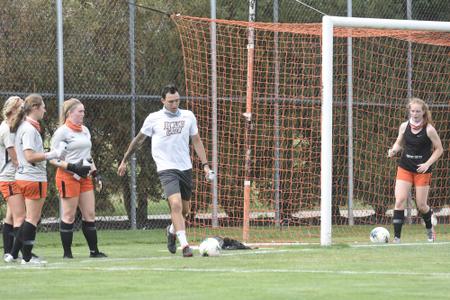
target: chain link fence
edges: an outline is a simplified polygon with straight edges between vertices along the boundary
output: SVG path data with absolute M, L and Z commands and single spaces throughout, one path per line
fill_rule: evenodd
M 132 190 L 130 184 L 130 174 L 122 178 L 116 175 L 117 167 L 131 139 L 133 119 L 137 133 L 148 114 L 160 108 L 160 88 L 171 81 L 175 83 L 184 91 L 184 72 L 180 41 L 174 25 L 166 15 L 137 7 L 135 17 L 130 19 L 130 6 L 127 1 L 119 0 L 107 1 L 69 0 L 63 2 L 64 56 L 64 84 L 65 98 L 78 97 L 86 106 L 85 124 L 91 130 L 93 145 L 93 157 L 105 181 L 104 190 L 96 194 L 98 222 L 98 228 L 119 229 L 130 228 Z M 40 0 L 18 1 L 0 0 L 0 96 L 3 102 L 11 95 L 25 96 L 33 92 L 42 94 L 47 105 L 45 144 L 49 145 L 51 136 L 58 126 L 58 107 L 56 1 Z M 137 153 L 136 184 L 136 228 L 164 227 L 169 221 L 169 211 L 156 175 L 156 169 L 150 154 L 150 141 Z M 306 1 L 286 0 L 258 0 L 256 21 L 267 22 L 321 22 L 322 14 L 347 16 L 347 1 L 310 0 Z M 407 0 L 360 0 L 352 2 L 352 15 L 356 17 L 368 17 L 406 19 L 406 8 L 411 7 L 413 19 L 444 21 L 450 20 L 450 9 L 447 0 L 411 0 L 410 7 Z M 210 0 L 186 1 L 141 0 L 138 4 L 169 12 L 204 17 L 210 17 Z M 42 228 L 52 230 L 58 229 L 59 201 L 54 182 L 54 167 L 48 166 L 49 192 L 43 213 Z M 217 0 L 217 19 L 248 20 L 248 1 Z M 130 58 L 131 48 L 135 53 L 134 68 Z M 130 38 L 130 23 L 135 35 L 134 40 Z M 136 109 L 133 117 L 131 104 L 134 99 Z M 2 202 L 0 216 L 4 216 L 5 206 Z M 313 6 L 318 12 L 306 6 Z

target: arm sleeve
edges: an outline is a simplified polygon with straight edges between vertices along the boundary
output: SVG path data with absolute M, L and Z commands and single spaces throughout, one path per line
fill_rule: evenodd
M 60 142 L 64 141 L 63 130 L 61 130 L 61 126 L 60 128 L 56 130 L 51 139 L 51 150 L 53 150 L 58 147 L 59 144 L 60 146 Z
M 37 147 L 35 143 L 35 134 L 32 130 L 26 129 L 26 131 L 25 129 L 21 138 L 22 143 L 23 147 L 23 150 L 31 150 L 36 151 L 36 147 Z
M 190 136 L 194 136 L 194 135 L 198 134 L 197 120 L 194 114 L 192 112 L 192 123 L 190 129 Z
M 154 122 L 151 117 L 152 116 L 148 116 L 145 120 L 143 125 L 140 131 L 142 133 L 149 137 L 151 137 L 153 133 L 153 127 Z
M 5 132 L 1 132 L 1 140 L 5 147 L 5 149 L 6 149 L 10 148 L 14 146 L 14 135 L 9 132 L 3 131 Z

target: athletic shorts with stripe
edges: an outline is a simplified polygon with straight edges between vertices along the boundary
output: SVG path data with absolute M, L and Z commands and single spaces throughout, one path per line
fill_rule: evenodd
M 47 197 L 47 182 L 40 182 L 21 180 L 16 180 L 16 183 L 21 193 L 22 194 L 23 194 L 25 199 L 37 200 L 42 199 Z
M 16 181 L 0 181 L 0 189 L 4 199 L 7 201 L 7 199 L 11 196 L 18 194 L 21 194 L 21 192 L 18 186 L 17 185 Z
M 431 182 L 432 173 L 417 173 L 409 171 L 398 166 L 396 179 L 406 181 L 410 183 L 414 184 L 414 186 L 429 186 Z
M 190 200 L 192 193 L 192 169 L 182 171 L 174 169 L 168 169 L 170 170 L 165 170 L 158 172 L 159 179 L 164 190 L 165 195 L 167 198 L 176 193 L 180 193 L 182 200 Z
M 94 189 L 94 185 L 91 177 L 77 179 L 73 176 L 74 174 L 67 172 L 58 167 L 55 180 L 57 188 L 59 192 L 61 198 L 79 197 L 81 193 L 93 190 Z

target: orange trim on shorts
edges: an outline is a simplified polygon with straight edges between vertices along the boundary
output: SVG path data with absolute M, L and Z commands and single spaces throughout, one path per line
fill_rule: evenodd
M 21 192 L 18 186 L 17 185 L 16 181 L 0 181 L 0 190 L 2 194 L 5 201 L 7 201 L 9 197 L 17 194 L 21 194 Z
M 74 174 L 67 172 L 60 168 L 58 168 L 56 173 L 56 177 L 55 179 L 57 188 L 59 192 L 61 198 L 65 198 L 78 197 L 82 193 L 89 191 L 94 190 L 94 185 L 91 177 L 77 179 L 73 176 Z
M 406 181 L 413 184 L 417 187 L 418 186 L 429 186 L 431 182 L 432 173 L 419 173 L 411 172 L 400 167 L 399 168 L 398 166 L 396 179 Z
M 21 192 L 24 196 L 25 199 L 35 200 L 44 199 L 47 197 L 47 182 L 25 181 L 27 180 L 16 180 L 17 185 Z

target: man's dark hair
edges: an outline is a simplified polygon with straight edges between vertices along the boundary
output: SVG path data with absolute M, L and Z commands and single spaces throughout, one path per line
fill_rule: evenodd
M 177 91 L 178 93 L 178 91 L 177 87 L 173 84 L 169 84 L 165 86 L 162 91 L 162 98 L 165 99 L 166 99 L 166 95 L 169 93 L 171 94 L 175 94 Z

